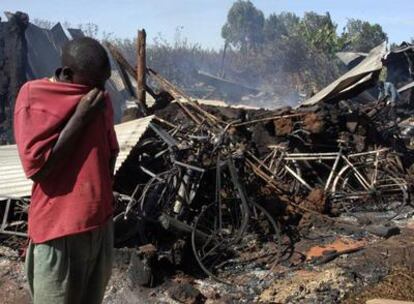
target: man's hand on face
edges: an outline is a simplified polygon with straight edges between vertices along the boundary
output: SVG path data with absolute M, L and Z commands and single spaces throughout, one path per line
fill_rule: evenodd
M 75 114 L 79 116 L 82 120 L 84 119 L 88 121 L 89 120 L 105 109 L 104 91 L 97 89 L 99 88 L 94 88 L 82 97 L 76 109 Z

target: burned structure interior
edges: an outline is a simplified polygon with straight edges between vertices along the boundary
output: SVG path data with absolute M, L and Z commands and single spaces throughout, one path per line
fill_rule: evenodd
M 155 104 L 139 100 L 135 79 L 140 67 L 133 67 L 112 44 L 107 44 L 114 70 L 108 90 L 118 96 L 112 100 L 118 107 L 116 131 L 121 150 L 116 166 L 114 189 L 117 193 L 115 208 L 115 248 L 128 251 L 127 273 L 138 285 L 155 288 L 162 285 L 177 270 L 185 272 L 187 276 L 208 281 L 217 294 L 225 293 L 239 303 L 337 303 L 362 286 L 377 283 L 393 270 L 393 259 L 386 256 L 387 268 L 381 264 L 380 248 L 388 238 L 400 234 L 399 247 L 407 251 L 407 267 L 413 271 L 413 236 L 405 226 L 413 218 L 412 192 L 414 115 L 413 96 L 414 46 L 407 44 L 389 52 L 383 43 L 368 54 L 343 54 L 339 56 L 349 66 L 349 71 L 324 89 L 295 107 L 285 107 L 273 110 L 239 106 L 229 106 L 195 99 L 148 66 L 144 68 L 146 82 L 144 88 Z M 0 55 L 0 87 L 0 121 L 5 143 L 12 143 L 7 134 L 12 104 L 20 85 L 27 79 L 47 76 L 53 68 L 41 72 L 42 60 L 29 54 L 39 40 L 29 38 L 40 34 L 48 41 L 56 41 L 53 54 L 59 54 L 59 49 L 68 38 L 62 39 L 63 28 L 58 24 L 49 32 L 27 24 L 25 15 L 14 14 L 5 22 L 0 23 Z M 21 249 L 25 241 L 27 209 L 30 202 L 30 182 L 26 180 L 19 165 L 15 145 L 0 146 L 0 167 L 4 176 L 0 176 L 0 242 L 12 248 Z M 378 100 L 377 83 L 384 68 L 388 74 L 386 81 L 394 83 L 401 98 L 392 109 L 386 100 Z M 138 106 L 121 117 L 121 100 L 138 99 Z M 200 72 L 205 81 L 223 84 L 222 79 Z M 368 260 L 373 264 L 370 274 L 362 265 Z M 301 271 L 309 276 L 313 268 L 312 279 L 296 274 Z M 251 88 L 242 88 L 249 94 L 258 93 Z M 106 298 L 123 298 L 116 292 Z M 390 111 L 395 111 L 395 119 L 390 119 Z M 192 303 L 202 303 L 202 295 Z M 384 267 L 384 274 L 373 267 Z M 10 52 L 10 47 L 22 52 Z M 230 83 L 231 90 L 238 85 Z

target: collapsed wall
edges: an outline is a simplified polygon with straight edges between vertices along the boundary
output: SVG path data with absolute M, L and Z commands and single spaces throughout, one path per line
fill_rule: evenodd
M 29 20 L 27 15 L 18 11 L 16 14 L 10 14 L 7 22 L 0 22 L 0 144 L 13 143 L 12 121 L 14 105 L 15 100 L 19 90 L 26 80 L 27 58 L 27 45 L 25 37 L 25 31 L 28 25 Z

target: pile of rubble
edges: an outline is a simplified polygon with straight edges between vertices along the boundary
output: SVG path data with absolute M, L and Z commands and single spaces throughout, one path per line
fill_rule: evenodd
M 130 253 L 126 285 L 121 287 L 122 292 L 108 293 L 108 303 L 116 303 L 125 293 L 132 293 L 134 298 L 156 303 L 162 299 L 167 303 L 171 298 L 184 303 L 203 303 L 207 297 L 221 303 L 243 302 L 284 303 L 330 303 L 342 301 L 352 290 L 358 290 L 364 284 L 373 284 L 394 270 L 391 264 L 381 270 L 371 270 L 358 279 L 354 276 L 360 264 L 346 268 L 350 256 L 357 257 L 376 250 L 370 249 L 377 241 L 401 233 L 395 223 L 402 223 L 412 217 L 410 175 L 406 172 L 412 163 L 411 154 L 395 127 L 384 130 L 384 123 L 370 114 L 374 110 L 379 113 L 387 108 L 384 104 L 366 105 L 351 108 L 345 103 L 333 104 L 323 103 L 311 108 L 287 108 L 271 111 L 211 107 L 184 99 L 182 94 L 174 103 L 155 113 L 158 118 L 151 123 L 149 131 L 135 148 L 128 164 L 118 172 L 115 188 L 121 192 L 116 219 L 118 229 L 117 246 L 135 248 Z M 148 292 L 133 285 L 157 286 L 166 276 L 173 279 Z M 202 276 L 193 266 L 196 262 L 203 272 L 218 282 L 193 279 Z M 184 271 L 188 276 L 174 274 L 170 267 Z M 413 237 L 408 230 L 401 238 Z M 413 251 L 407 242 L 408 253 Z
M 205 274 L 219 281 L 233 285 L 237 282 L 239 288 L 223 290 L 235 299 L 249 301 L 306 303 L 338 301 L 359 284 L 342 268 L 329 269 L 319 274 L 321 282 L 303 291 L 304 282 L 299 284 L 297 290 L 282 297 L 285 284 L 280 279 L 287 279 L 286 272 L 311 265 L 313 270 L 327 263 L 364 250 L 379 237 L 387 238 L 401 231 L 395 224 L 412 217 L 411 198 L 411 179 L 408 172 L 413 162 L 412 154 L 398 127 L 398 123 L 413 114 L 409 107 L 399 113 L 399 119 L 393 122 L 388 119 L 389 104 L 381 101 L 354 103 L 347 99 L 323 101 L 295 109 L 289 107 L 271 111 L 257 109 L 219 108 L 196 102 L 155 72 L 149 70 L 149 76 L 154 76 L 160 88 L 171 95 L 176 101 L 163 109 L 155 111 L 157 123 L 150 123 L 150 131 L 135 148 L 130 167 L 119 172 L 115 188 L 122 192 L 116 220 L 122 232 L 117 236 L 118 246 L 137 246 L 141 272 L 140 283 L 149 287 L 157 281 L 152 272 L 163 259 L 194 276 L 201 275 L 183 266 L 189 262 L 188 249 Z M 294 249 L 314 233 L 319 244 L 329 239 L 325 234 L 331 234 L 332 241 L 345 232 L 359 245 L 338 249 L 322 249 L 315 260 L 302 259 Z M 215 284 L 192 280 L 193 284 L 205 293 Z M 269 299 L 268 289 L 273 289 L 279 298 Z M 275 281 L 282 287 L 270 286 L 268 282 Z M 148 256 L 147 243 L 154 245 Z M 386 275 L 391 269 L 387 267 L 382 275 Z M 309 280 L 318 281 L 312 273 Z M 325 273 L 332 273 L 332 280 Z

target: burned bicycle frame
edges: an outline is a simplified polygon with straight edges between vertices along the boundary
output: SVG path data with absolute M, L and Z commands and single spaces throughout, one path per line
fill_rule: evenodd
M 323 184 L 324 191 L 329 192 L 334 192 L 340 179 L 344 172 L 350 169 L 354 171 L 356 176 L 362 185 L 367 191 L 375 185 L 375 175 L 372 181 L 368 181 L 358 169 L 359 166 L 373 163 L 375 170 L 378 170 L 379 164 L 386 159 L 379 157 L 391 149 L 385 148 L 362 153 L 346 154 L 344 148 L 341 144 L 338 152 L 316 153 L 291 153 L 284 151 L 284 147 L 278 146 L 270 146 L 270 148 L 274 150 L 266 157 L 265 161 L 270 159 L 269 166 L 270 170 L 274 172 L 276 176 L 279 169 L 280 171 L 279 165 L 282 164 L 282 160 L 289 161 L 293 163 L 308 161 L 322 162 L 321 161 L 333 160 L 334 162 L 330 170 L 329 176 Z M 310 191 L 314 188 L 307 182 L 295 168 L 283 163 L 283 168 L 296 179 L 296 180 Z M 354 159 L 360 160 L 354 163 Z M 344 165 L 341 166 L 341 159 Z M 362 158 L 364 162 L 360 161 Z
M 271 146 L 272 152 L 266 157 L 262 163 L 267 166 L 267 171 L 272 173 L 271 178 L 277 177 L 282 178 L 287 174 L 294 179 L 293 181 L 304 187 L 307 191 L 312 192 L 315 188 L 305 178 L 301 171 L 304 163 L 311 169 L 313 164 L 323 164 L 329 172 L 325 178 L 319 176 L 311 175 L 311 179 L 319 182 L 318 187 L 322 188 L 323 190 L 333 202 L 348 199 L 348 200 L 361 201 L 358 205 L 363 205 L 366 198 L 373 198 L 380 201 L 382 196 L 395 195 L 401 195 L 398 207 L 399 209 L 406 205 L 409 201 L 409 197 L 408 184 L 406 180 L 398 176 L 398 172 L 394 170 L 399 165 L 398 158 L 395 154 L 390 153 L 390 149 L 384 148 L 362 153 L 356 153 L 346 154 L 345 141 L 338 141 L 339 145 L 339 152 L 315 153 L 287 153 L 285 148 L 280 146 Z M 354 184 L 352 188 L 349 185 L 349 176 L 351 176 Z M 353 189 L 345 191 L 342 189 L 346 186 Z M 389 165 L 392 163 L 394 165 L 392 170 Z M 330 160 L 334 164 L 327 164 Z M 294 189 L 299 188 L 295 186 Z
M 175 243 L 190 240 L 194 255 L 202 270 L 207 274 L 223 282 L 217 275 L 217 268 L 238 269 L 241 267 L 229 267 L 234 264 L 241 265 L 243 261 L 243 250 L 255 242 L 258 251 L 265 251 L 264 246 L 258 244 L 278 243 L 281 237 L 277 223 L 265 209 L 252 201 L 248 196 L 240 172 L 245 166 L 242 155 L 232 149 L 228 150 L 222 141 L 226 135 L 225 130 L 217 135 L 211 132 L 206 138 L 195 131 L 191 133 L 179 133 L 172 129 L 167 131 L 157 124 L 151 124 L 150 127 L 156 136 L 153 140 L 159 148 L 154 153 L 164 165 L 157 172 L 143 164 L 139 165 L 140 170 L 150 178 L 142 189 L 138 184 L 133 192 L 122 217 L 137 216 L 154 228 L 144 242 L 154 242 L 161 245 L 158 251 L 159 256 L 172 251 Z M 206 174 L 215 178 L 216 184 L 210 186 L 208 194 L 204 188 L 203 195 L 197 197 L 199 188 Z M 154 230 L 162 229 L 158 235 L 165 239 L 165 234 L 169 231 L 168 246 L 151 236 Z M 207 153 L 212 162 L 209 166 L 197 162 L 197 155 Z M 279 247 L 274 244 L 272 260 L 279 258 Z M 208 147 L 201 152 L 188 142 L 203 147 L 206 143 Z M 204 221 L 208 216 L 212 216 L 212 221 Z M 220 264 L 210 263 L 212 259 Z

